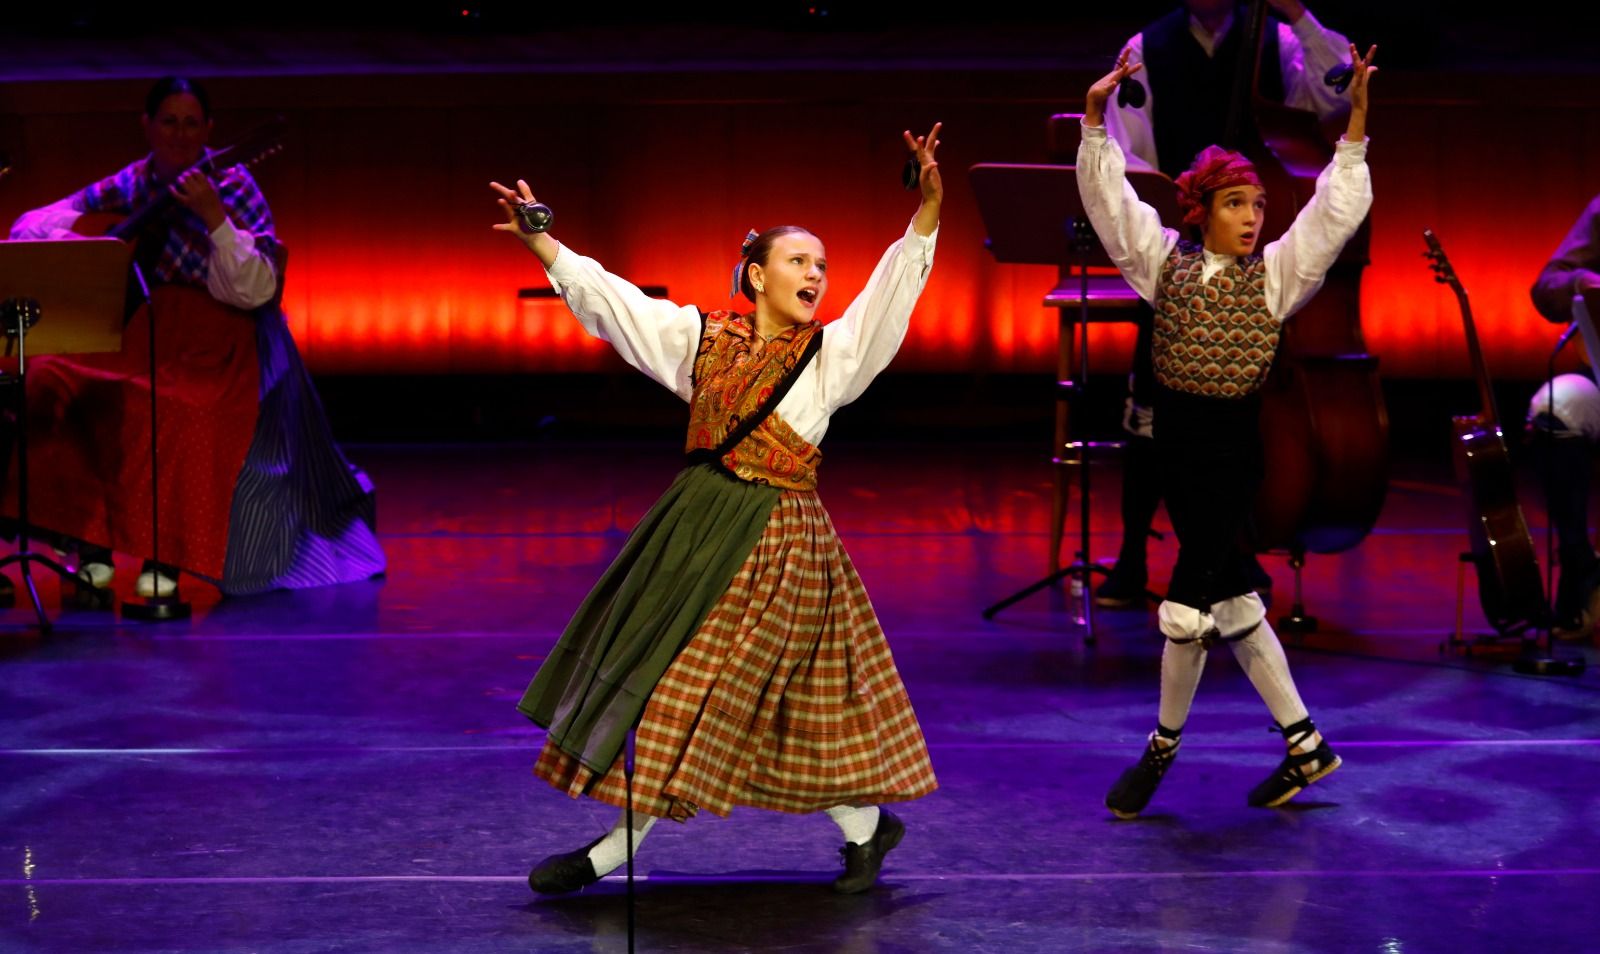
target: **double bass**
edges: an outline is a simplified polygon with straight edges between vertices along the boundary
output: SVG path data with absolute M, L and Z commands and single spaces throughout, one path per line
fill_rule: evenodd
M 1375 525 L 1386 495 L 1389 469 L 1387 410 L 1378 376 L 1378 358 L 1367 352 L 1360 324 L 1360 281 L 1369 258 L 1370 220 L 1345 246 L 1318 293 L 1283 326 L 1277 358 L 1262 391 L 1261 424 L 1266 475 L 1254 513 L 1257 549 L 1288 552 L 1297 575 L 1296 607 L 1286 623 L 1301 619 L 1314 628 L 1299 606 L 1298 574 L 1307 553 L 1332 554 L 1359 544 Z M 1332 158 L 1332 148 L 1315 115 L 1266 99 L 1260 92 L 1261 47 L 1267 22 L 1264 0 L 1252 0 L 1224 143 L 1252 159 L 1270 198 L 1265 235 L 1279 236 L 1314 194 L 1316 177 Z

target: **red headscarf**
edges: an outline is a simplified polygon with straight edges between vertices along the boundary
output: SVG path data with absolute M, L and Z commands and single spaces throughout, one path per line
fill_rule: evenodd
M 1207 147 L 1197 156 L 1189 169 L 1178 176 L 1175 183 L 1178 191 L 1178 201 L 1185 225 L 1201 227 L 1208 215 L 1205 199 L 1206 194 L 1219 190 L 1244 185 L 1253 185 L 1261 189 L 1262 184 L 1251 162 L 1241 154 L 1213 145 Z

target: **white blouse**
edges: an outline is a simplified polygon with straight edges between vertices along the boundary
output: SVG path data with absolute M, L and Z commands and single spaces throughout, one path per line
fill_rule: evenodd
M 1303 207 L 1282 237 L 1267 244 L 1263 252 L 1266 270 L 1265 289 L 1269 312 L 1281 322 L 1303 306 L 1321 286 L 1327 272 L 1367 215 L 1373 199 L 1369 168 L 1365 162 L 1367 139 L 1360 142 L 1338 142 L 1333 161 L 1319 174 L 1313 198 Z M 1120 148 L 1103 127 L 1083 126 L 1077 161 L 1077 180 L 1088 217 L 1100 241 L 1131 287 L 1154 306 L 1160 274 L 1180 236 L 1177 231 L 1163 227 L 1155 210 L 1141 201 L 1125 179 L 1125 160 Z M 1206 251 L 1201 281 L 1207 283 L 1234 258 Z
M 911 314 L 930 273 L 937 234 L 923 237 L 908 225 L 905 235 L 886 250 L 865 286 L 840 318 L 826 325 L 819 351 L 774 412 L 813 445 L 825 435 L 832 412 L 856 399 L 893 358 L 905 336 Z M 623 359 L 686 401 L 692 397 L 691 375 L 701 333 L 700 310 L 649 297 L 632 284 L 604 270 L 597 261 L 578 254 L 563 245 L 546 276 L 590 336 L 609 342 Z
M 1347 97 L 1325 83 L 1323 78 L 1331 68 L 1349 65 L 1349 41 L 1343 34 L 1324 28 L 1307 9 L 1295 24 L 1278 23 L 1279 58 L 1286 105 L 1313 112 L 1325 120 L 1347 111 L 1350 105 Z M 1131 168 L 1145 170 L 1158 168 L 1153 119 L 1153 98 L 1148 80 L 1140 80 L 1147 90 L 1146 100 L 1140 107 L 1121 106 L 1114 96 L 1106 106 L 1106 124 L 1111 134 L 1126 150 Z M 1235 23 L 1230 14 L 1215 34 L 1209 33 L 1191 14 L 1190 32 L 1209 58 Z M 1143 62 L 1143 32 L 1126 42 L 1130 65 Z

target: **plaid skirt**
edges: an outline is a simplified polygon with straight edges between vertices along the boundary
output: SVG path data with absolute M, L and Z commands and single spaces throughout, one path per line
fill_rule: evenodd
M 637 812 L 684 821 L 702 809 L 724 817 L 737 805 L 808 814 L 840 804 L 865 805 L 914 799 L 937 788 L 920 727 L 867 594 L 815 492 L 783 491 L 756 543 L 727 588 L 653 687 L 637 727 L 633 801 Z M 627 800 L 620 754 L 601 775 L 548 739 L 535 766 L 535 774 L 574 797 L 584 794 L 621 808 Z

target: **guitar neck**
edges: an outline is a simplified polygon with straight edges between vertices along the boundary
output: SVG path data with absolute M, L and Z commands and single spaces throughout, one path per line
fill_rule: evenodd
M 201 159 L 168 182 L 163 184 L 147 204 L 130 215 L 124 222 L 107 233 L 122 240 L 134 240 L 175 200 L 170 188 L 171 182 L 191 171 L 199 171 L 214 180 L 220 172 L 251 165 L 280 150 L 286 123 L 281 116 L 255 128 L 237 143 L 205 154 Z
M 1425 255 L 1430 261 L 1437 282 L 1449 285 L 1457 300 L 1475 381 L 1479 391 L 1481 409 L 1478 419 L 1483 425 L 1498 431 L 1500 426 L 1497 406 L 1491 386 L 1486 363 L 1479 340 L 1467 292 L 1448 259 L 1437 237 L 1431 229 L 1423 228 L 1423 237 L 1429 251 Z
M 1488 426 L 1499 429 L 1499 416 L 1485 360 L 1476 330 L 1467 293 L 1458 282 L 1452 282 L 1460 307 L 1465 335 L 1476 384 L 1479 391 L 1481 408 L 1480 419 Z
M 170 189 L 171 181 L 158 184 L 158 190 L 145 205 L 134 211 L 122 222 L 115 226 L 106 233 L 110 236 L 126 241 L 136 240 L 155 219 L 166 211 L 176 200 Z M 198 170 L 205 172 L 208 176 L 212 174 L 211 157 L 208 156 L 185 171 Z

